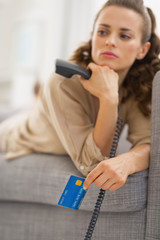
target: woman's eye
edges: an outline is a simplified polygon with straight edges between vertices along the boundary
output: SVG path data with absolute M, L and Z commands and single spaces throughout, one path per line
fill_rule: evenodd
M 98 34 L 99 36 L 103 36 L 107 35 L 107 31 L 103 30 L 98 30 Z
M 125 40 L 130 39 L 132 38 L 128 35 L 126 34 L 122 34 L 119 36 L 123 39 L 127 39 Z

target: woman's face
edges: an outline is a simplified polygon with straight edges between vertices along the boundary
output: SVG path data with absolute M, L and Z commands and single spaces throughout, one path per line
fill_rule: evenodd
M 145 53 L 144 46 L 141 42 L 142 36 L 142 32 L 143 20 L 140 14 L 137 13 L 132 10 L 125 8 L 114 6 L 109 6 L 104 9 L 100 14 L 95 24 L 92 36 L 92 58 L 95 63 L 102 66 L 107 65 L 112 69 L 118 72 L 124 71 L 127 72 L 136 59 L 140 59 L 144 57 Z

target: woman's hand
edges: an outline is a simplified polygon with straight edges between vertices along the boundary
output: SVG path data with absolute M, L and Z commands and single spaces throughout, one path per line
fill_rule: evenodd
M 112 191 L 116 190 L 123 186 L 125 183 L 127 179 L 128 175 L 145 170 L 149 167 L 150 151 L 150 144 L 141 144 L 133 148 L 128 152 L 120 155 L 114 158 L 111 158 L 103 161 L 98 164 L 88 175 L 85 180 L 83 185 L 84 189 L 87 189 L 93 183 L 97 186 L 105 190 L 108 189 Z
M 88 81 L 84 80 L 81 76 L 80 81 L 85 89 L 87 90 L 93 95 L 100 99 L 104 97 L 110 99 L 110 98 L 114 98 L 118 99 L 118 78 L 119 80 L 118 74 L 106 66 L 101 66 L 97 65 L 94 63 L 90 63 L 88 66 L 88 67 L 92 72 L 92 74 L 89 80 Z
M 94 183 L 96 186 L 101 188 L 105 190 L 108 189 L 112 191 L 116 190 L 124 185 L 126 181 L 129 174 L 128 168 L 126 164 L 126 159 L 116 157 L 114 158 L 108 159 L 101 162 L 90 172 L 86 178 L 84 183 L 83 186 L 84 189 L 88 189 L 91 184 Z

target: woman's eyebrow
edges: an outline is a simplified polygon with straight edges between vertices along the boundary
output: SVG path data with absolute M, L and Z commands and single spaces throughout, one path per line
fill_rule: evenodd
M 101 24 L 98 25 L 108 28 L 112 28 L 111 27 L 110 25 L 101 23 Z
M 125 28 L 121 28 L 120 30 L 124 31 L 135 32 L 131 29 Z
M 131 32 L 135 32 L 131 29 L 127 28 L 120 28 L 121 31 L 126 31 L 127 33 L 127 31 Z M 110 25 L 101 23 L 101 24 L 98 25 L 108 28 L 112 28 L 111 27 Z

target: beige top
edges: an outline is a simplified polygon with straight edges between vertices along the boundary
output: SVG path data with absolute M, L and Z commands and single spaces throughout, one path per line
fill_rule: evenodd
M 96 166 L 98 162 L 102 161 L 104 157 L 99 149 L 94 142 L 92 133 L 94 128 L 96 118 L 91 94 L 85 90 L 79 81 L 75 76 L 70 79 L 65 78 L 59 75 L 54 73 L 49 80 L 44 85 L 41 90 L 40 96 L 32 110 L 11 125 L 10 125 L 8 120 L 0 125 L 0 132 L 3 132 L 2 129 L 7 129 L 7 131 L 2 138 L 2 145 L 4 150 L 7 151 L 6 159 L 9 159 L 34 152 L 50 153 L 55 154 L 69 154 L 78 170 L 82 172 L 82 174 L 86 175 Z M 134 146 L 143 143 L 150 143 L 150 119 L 145 118 L 139 110 L 135 101 L 131 97 L 128 101 L 120 106 L 120 114 L 123 119 L 124 124 L 127 123 L 129 127 L 128 139 L 132 144 Z

